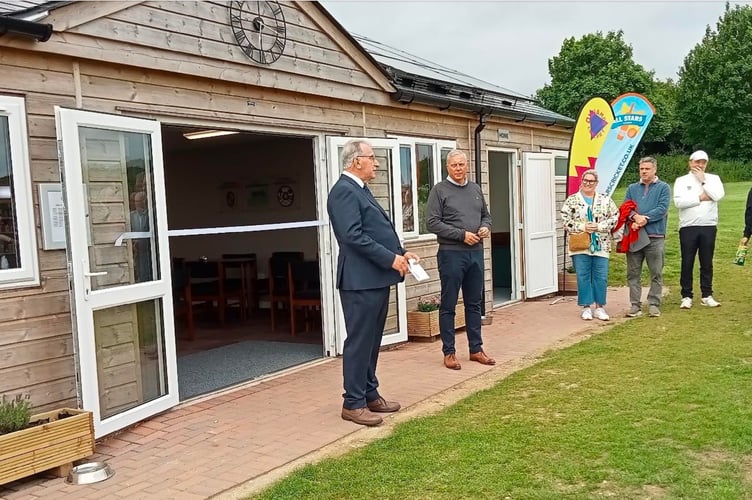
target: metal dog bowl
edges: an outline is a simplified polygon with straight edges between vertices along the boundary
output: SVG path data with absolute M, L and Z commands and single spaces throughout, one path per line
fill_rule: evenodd
M 74 484 L 79 485 L 96 483 L 108 479 L 114 475 L 114 472 L 106 462 L 89 462 L 73 467 L 67 477 L 66 482 L 69 484 Z

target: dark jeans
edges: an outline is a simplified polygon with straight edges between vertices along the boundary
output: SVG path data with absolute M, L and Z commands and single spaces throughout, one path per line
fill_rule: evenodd
M 439 323 L 442 342 L 442 350 L 445 355 L 455 353 L 455 310 L 458 300 L 459 291 L 462 290 L 465 310 L 466 329 L 470 353 L 476 353 L 482 351 L 481 326 L 481 304 L 484 286 L 483 261 L 484 254 L 482 250 L 438 250 L 437 258 L 441 284 L 441 297 Z
M 699 254 L 700 276 L 700 287 L 703 298 L 712 295 L 713 259 L 717 228 L 716 226 L 690 226 L 679 229 L 681 256 L 681 272 L 680 281 L 682 298 L 686 297 L 693 298 L 693 275 L 695 256 Z

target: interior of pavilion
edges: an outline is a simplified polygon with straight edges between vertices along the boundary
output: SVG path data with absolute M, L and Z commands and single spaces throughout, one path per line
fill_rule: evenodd
M 312 138 L 201 129 L 190 127 L 162 125 L 162 135 L 168 227 L 172 233 L 179 229 L 183 234 L 169 238 L 180 395 L 182 400 L 276 372 L 322 357 L 323 345 L 318 238 L 319 227 L 275 228 L 278 224 L 309 223 L 317 221 L 313 142 Z M 137 194 L 145 176 L 134 171 L 132 211 L 144 210 Z M 241 232 L 222 232 L 227 228 L 246 227 Z

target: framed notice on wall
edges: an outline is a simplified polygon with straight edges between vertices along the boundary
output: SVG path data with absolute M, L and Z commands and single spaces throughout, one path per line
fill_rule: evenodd
M 65 210 L 61 184 L 57 183 L 43 183 L 38 185 L 39 195 L 39 202 L 41 222 L 41 229 L 43 240 L 43 250 L 66 249 Z

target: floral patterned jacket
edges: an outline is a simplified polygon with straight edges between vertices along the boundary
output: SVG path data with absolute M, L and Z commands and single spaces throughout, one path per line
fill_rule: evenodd
M 588 254 L 609 258 L 611 252 L 612 242 L 611 231 L 618 219 L 619 213 L 617 206 L 611 198 L 601 193 L 596 193 L 593 200 L 593 222 L 598 223 L 598 236 L 601 250 L 593 253 L 587 250 L 573 252 L 569 255 Z M 585 225 L 588 221 L 587 212 L 588 205 L 581 193 L 577 192 L 566 199 L 560 211 L 562 216 L 563 226 L 568 233 L 584 232 Z

